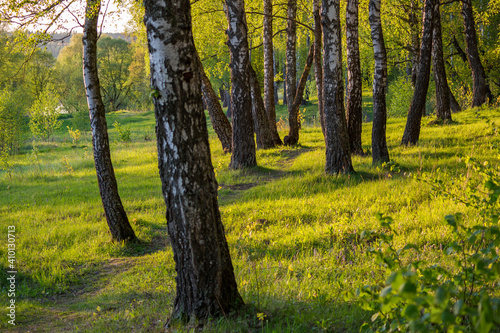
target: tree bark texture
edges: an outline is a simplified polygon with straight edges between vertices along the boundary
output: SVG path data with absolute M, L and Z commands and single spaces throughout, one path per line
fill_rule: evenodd
M 472 107 L 480 106 L 486 102 L 487 89 L 486 86 L 486 75 L 480 59 L 477 42 L 476 32 L 471 0 L 462 0 L 462 15 L 464 20 L 464 24 L 466 41 L 466 49 L 468 61 L 472 72 L 473 80 L 473 96 Z
M 222 87 L 220 87 L 219 90 L 220 98 L 222 102 L 222 107 L 228 107 L 228 106 L 230 102 L 230 98 L 226 98 L 226 92 L 224 88 Z
M 410 9 L 408 19 L 411 36 L 411 78 L 412 86 L 415 87 L 417 76 L 419 62 L 420 56 L 420 52 L 419 21 L 417 13 L 421 13 L 420 12 L 417 0 L 411 0 L 410 5 Z
M 283 67 L 283 105 L 288 105 L 287 96 L 287 87 L 286 70 L 286 57 L 285 60 L 285 64 Z
M 325 167 L 325 171 L 330 174 L 347 173 L 353 172 L 345 114 L 343 100 L 344 102 L 342 71 L 342 54 L 340 16 L 340 0 L 322 0 L 321 20 L 323 33 L 323 91 L 325 123 L 326 162 Z
M 260 149 L 266 149 L 276 147 L 275 142 L 267 114 L 265 108 L 258 79 L 255 71 L 249 62 L 248 71 L 250 80 L 252 103 L 252 113 L 254 124 L 254 129 L 256 134 L 257 148 Z
M 435 0 L 425 0 L 423 20 L 423 30 L 421 42 L 420 61 L 418 74 L 411 105 L 409 110 L 405 129 L 402 140 L 402 145 L 415 145 L 419 138 L 421 123 L 421 119 L 424 113 L 429 82 L 430 72 L 432 46 L 433 28 L 433 5 Z
M 320 10 L 321 4 L 321 0 L 313 0 L 314 33 L 315 38 L 314 43 L 314 68 L 316 84 L 318 101 L 318 112 L 323 136 L 325 136 L 324 113 L 323 100 L 323 80 L 322 57 L 321 53 L 322 51 L 322 36 L 321 17 Z
M 373 115 L 372 138 L 372 164 L 378 164 L 384 162 L 389 161 L 389 155 L 386 140 L 386 127 L 387 115 L 386 100 L 387 78 L 387 58 L 380 13 L 381 5 L 381 0 L 370 0 L 369 5 L 369 18 L 374 51 L 375 63 L 373 89 Z
M 167 209 L 166 215 L 176 268 L 176 294 L 172 319 L 180 319 L 186 321 L 192 319 L 205 320 L 209 317 L 223 315 L 239 308 L 244 303 L 238 292 L 229 251 L 221 221 L 217 198 L 217 183 L 211 161 L 205 116 L 202 107 L 202 100 L 200 69 L 192 36 L 190 8 L 189 0 L 144 0 L 145 12 L 144 22 L 146 26 L 150 58 L 151 86 L 157 93 L 154 99 L 159 169 L 163 193 Z
M 137 239 L 130 224 L 119 195 L 117 183 L 111 159 L 105 112 L 105 107 L 102 99 L 97 67 L 97 45 L 98 33 L 97 28 L 100 5 L 100 0 L 87 0 L 86 13 L 83 38 L 83 68 L 84 80 L 90 117 L 94 158 L 98 183 L 106 218 L 113 240 L 122 241 L 129 241 Z
M 293 122 L 297 120 L 291 119 L 295 116 L 292 113 L 296 90 L 296 44 L 297 40 L 296 25 L 297 0 L 288 0 L 287 27 L 286 63 L 286 93 L 287 107 L 289 115 L 289 122 Z
M 228 27 L 227 31 L 228 39 L 228 44 L 231 56 L 231 80 L 232 84 L 231 91 L 231 105 L 233 124 L 232 146 L 233 150 L 231 157 L 230 168 L 235 169 L 257 166 L 256 157 L 255 143 L 253 133 L 252 106 L 250 82 L 248 74 L 248 67 L 250 66 L 248 41 L 247 36 L 247 27 L 244 0 L 226 0 Z
M 356 154 L 363 155 L 361 138 L 362 130 L 362 83 L 359 46 L 358 21 L 358 12 L 359 0 L 348 0 L 346 8 L 346 32 L 347 50 L 346 54 L 347 58 L 347 67 L 348 77 L 346 110 L 347 120 L 347 124 L 351 153 Z
M 444 121 L 451 121 L 450 96 L 445 68 L 443 51 L 441 25 L 440 6 L 440 1 L 434 1 L 434 16 L 433 31 L 432 54 L 434 78 L 436 89 L 436 113 L 437 119 Z
M 198 57 L 201 77 L 201 88 L 211 121 L 213 127 L 222 145 L 223 150 L 227 153 L 232 151 L 232 126 L 225 114 L 209 80 L 205 72 L 200 59 Z
M 274 142 L 277 145 L 281 145 L 282 142 L 277 129 L 276 121 L 275 100 L 277 96 L 275 96 L 274 71 L 273 31 L 273 19 L 272 0 L 264 0 L 263 9 L 264 9 L 263 30 L 263 42 L 264 64 L 264 100 L 265 108 Z
M 387 110 L 386 103 L 387 81 L 387 57 L 380 14 L 381 0 L 374 0 L 369 2 L 369 19 L 371 28 L 371 32 L 374 50 L 375 63 L 373 89 L 373 115 L 372 138 L 372 164 L 378 164 L 384 162 L 389 161 L 389 156 L 386 139 L 386 132 Z
M 315 51 L 314 50 L 314 44 L 311 44 L 308 55 L 306 61 L 305 67 L 301 76 L 295 97 L 291 112 L 288 114 L 292 114 L 289 119 L 290 128 L 289 129 L 289 133 L 284 139 L 284 145 L 293 145 L 297 144 L 299 139 L 299 135 L 300 125 L 298 117 L 300 107 L 303 99 L 303 95 L 307 81 L 308 76 L 312 65 Z
M 451 90 L 448 85 L 449 96 L 450 100 L 450 107 L 452 112 L 454 113 L 462 111 L 460 104 L 458 102 L 453 94 Z

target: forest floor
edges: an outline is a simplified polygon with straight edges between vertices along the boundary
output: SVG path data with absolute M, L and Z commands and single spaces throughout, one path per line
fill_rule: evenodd
M 306 108 L 306 121 L 300 134 L 300 145 L 257 151 L 258 167 L 240 171 L 228 170 L 230 155 L 225 154 L 212 131 L 210 138 L 213 163 L 219 185 L 219 204 L 240 292 L 247 306 L 243 312 L 209 322 L 202 330 L 207 332 L 358 332 L 363 322 L 371 322 L 372 313 L 362 309 L 355 292 L 358 287 L 369 284 L 383 284 L 388 273 L 367 254 L 368 244 L 359 237 L 364 229 L 380 229 L 375 213 L 392 216 L 398 234 L 394 236 L 395 245 L 402 247 L 410 242 L 423 250 L 421 260 L 432 263 L 445 261 L 441 249 L 451 237 L 451 231 L 443 220 L 445 215 L 461 212 L 469 225 L 479 222 L 479 213 L 456 200 L 471 179 L 478 177 L 466 163 L 468 157 L 496 168 L 500 163 L 500 109 L 467 110 L 453 115 L 454 121 L 446 125 L 430 125 L 432 117 L 424 118 L 419 144 L 413 147 L 401 147 L 400 142 L 406 118 L 388 119 L 387 136 L 391 163 L 373 167 L 370 155 L 353 157 L 354 175 L 329 176 L 324 173 L 325 153 L 324 141 L 312 108 Z M 165 210 L 158 173 L 155 141 L 150 139 L 154 129 L 154 113 L 122 111 L 108 114 L 113 162 L 123 203 L 140 242 L 128 245 L 111 242 L 100 200 L 93 162 L 90 135 L 82 132 L 79 142 L 73 142 L 66 130 L 72 123 L 68 117 L 52 141 L 34 143 L 12 158 L 0 174 L 0 229 L 4 238 L 0 250 L 0 277 L 2 281 L 0 330 L 19 332 L 163 332 L 175 297 L 175 269 L 166 229 Z M 16 327 L 9 324 L 5 309 L 9 301 L 5 283 L 8 269 L 6 240 L 8 226 L 15 226 L 16 246 Z M 131 142 L 123 142 L 113 124 L 115 120 L 130 128 Z M 434 191 L 429 184 L 432 180 L 440 180 L 453 194 L 446 197 Z M 363 150 L 370 152 L 371 123 L 363 123 Z M 194 322 L 185 327 L 175 326 L 168 331 L 188 332 L 201 330 Z

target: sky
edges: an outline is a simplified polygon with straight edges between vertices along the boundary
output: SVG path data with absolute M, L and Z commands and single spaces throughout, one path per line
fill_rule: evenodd
M 122 3 L 118 5 L 116 0 L 102 0 L 102 4 L 100 18 L 100 24 L 102 23 L 102 19 L 104 16 L 104 23 L 102 26 L 102 31 L 106 33 L 122 33 L 126 31 L 128 22 L 131 18 L 124 1 L 118 0 Z M 51 28 L 48 32 L 64 32 L 70 30 L 81 33 L 84 29 L 78 26 L 83 24 L 84 20 L 85 0 L 74 0 L 72 5 L 60 17 L 58 21 L 60 27 L 56 29 L 55 27 Z M 43 30 L 49 20 L 39 22 L 41 24 L 28 26 L 28 30 L 33 31 Z M 9 24 L 10 31 L 15 29 L 19 26 L 15 24 Z M 66 4 L 70 1 L 68 0 Z

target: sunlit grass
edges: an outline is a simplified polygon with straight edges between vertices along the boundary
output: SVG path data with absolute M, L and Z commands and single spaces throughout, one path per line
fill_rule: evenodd
M 444 215 L 462 211 L 472 224 L 477 215 L 462 205 L 433 193 L 428 185 L 418 180 L 424 174 L 443 178 L 451 184 L 452 178 L 466 172 L 463 158 L 467 156 L 497 164 L 500 144 L 497 127 L 500 122 L 500 110 L 467 111 L 453 115 L 454 123 L 442 126 L 426 126 L 433 118 L 424 118 L 419 144 L 414 147 L 400 147 L 405 118 L 388 119 L 387 135 L 390 156 L 395 168 L 371 166 L 371 156 L 352 156 L 357 174 L 329 176 L 324 173 L 324 142 L 320 128 L 311 126 L 316 111 L 313 106 L 306 106 L 306 122 L 301 132 L 299 146 L 257 151 L 258 167 L 241 171 L 228 170 L 230 155 L 224 153 L 212 129 L 210 136 L 213 163 L 219 184 L 219 204 L 240 291 L 249 308 L 240 315 L 211 322 L 205 331 L 257 331 L 278 332 L 355 331 L 372 315 L 360 309 L 352 293 L 356 287 L 382 279 L 384 274 L 366 254 L 366 246 L 357 236 L 363 229 L 379 227 L 374 215 L 377 211 L 392 216 L 399 234 L 396 244 L 412 242 L 425 249 L 428 260 L 439 260 L 440 246 L 451 235 L 442 222 Z M 74 145 L 67 131 L 61 129 L 53 141 L 37 143 L 38 153 L 34 154 L 31 145 L 12 158 L 12 172 L 0 171 L 0 224 L 5 236 L 8 225 L 16 225 L 18 279 L 17 284 L 18 326 L 28 330 L 54 332 L 78 331 L 101 332 L 132 331 L 163 331 L 175 294 L 175 270 L 166 232 L 165 209 L 158 173 L 155 142 L 145 140 L 154 128 L 154 113 L 124 112 L 110 113 L 108 120 L 113 161 L 122 200 L 141 243 L 132 245 L 111 242 L 100 200 L 89 134 L 84 134 L 78 145 Z M 132 142 L 122 143 L 112 125 L 114 121 L 130 125 Z M 371 123 L 363 123 L 363 150 L 370 151 Z M 0 279 L 5 280 L 6 263 L 2 260 Z M 0 303 L 7 304 L 6 293 L 2 292 Z M 6 247 L 1 247 L 0 256 L 6 259 Z M 277 114 L 285 116 L 282 106 Z M 2 320 L 1 329 L 9 327 Z

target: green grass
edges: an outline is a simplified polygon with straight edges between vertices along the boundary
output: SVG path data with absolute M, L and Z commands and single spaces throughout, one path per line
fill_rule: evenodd
M 370 321 L 371 314 L 360 308 L 353 293 L 356 287 L 384 280 L 386 273 L 372 261 L 358 235 L 363 229 L 379 227 L 374 214 L 379 212 L 393 216 L 400 235 L 395 238 L 398 244 L 412 242 L 425 249 L 425 258 L 431 261 L 441 260 L 440 246 L 451 236 L 442 219 L 448 213 L 463 212 L 472 224 L 477 218 L 477 213 L 451 200 L 434 194 L 429 186 L 417 179 L 424 174 L 440 178 L 451 184 L 454 178 L 466 173 L 464 158 L 468 156 L 497 165 L 500 141 L 496 124 L 500 124 L 499 109 L 468 110 L 454 115 L 454 123 L 443 126 L 426 126 L 432 118 L 424 118 L 419 146 L 407 148 L 399 145 L 405 123 L 405 118 L 388 119 L 387 134 L 390 157 L 398 166 L 395 170 L 371 166 L 371 157 L 353 156 L 353 163 L 357 173 L 349 176 L 327 176 L 324 171 L 325 156 L 323 136 L 313 117 L 317 115 L 316 104 L 305 106 L 305 125 L 301 132 L 299 146 L 257 151 L 258 167 L 241 171 L 228 170 L 230 156 L 224 153 L 211 128 L 210 135 L 213 162 L 219 184 L 219 204 L 232 256 L 239 290 L 248 306 L 241 314 L 211 322 L 204 329 L 211 332 L 356 332 L 364 321 Z M 111 243 L 99 196 L 89 134 L 84 134 L 79 144 L 73 145 L 65 127 L 71 123 L 67 118 L 53 141 L 36 144 L 40 152 L 34 155 L 29 146 L 12 159 L 10 172 L 0 170 L 0 229 L 4 238 L 0 252 L 0 279 L 5 282 L 7 269 L 6 252 L 7 226 L 15 225 L 17 254 L 16 331 L 61 332 L 75 331 L 96 332 L 162 332 L 175 296 L 175 269 L 166 231 L 165 210 L 158 173 L 155 142 L 144 139 L 154 131 L 154 113 L 121 111 L 108 115 L 113 162 L 122 200 L 141 243 L 130 245 Z M 122 143 L 112 125 L 115 121 L 131 126 L 131 143 Z M 370 150 L 371 123 L 363 123 L 363 149 Z M 12 329 L 2 313 L 0 329 Z M 8 303 L 3 281 L 0 304 Z M 370 117 L 370 100 L 364 100 L 366 117 Z M 281 105 L 277 110 L 278 118 L 286 116 L 285 108 Z M 195 331 L 195 325 L 175 330 Z

